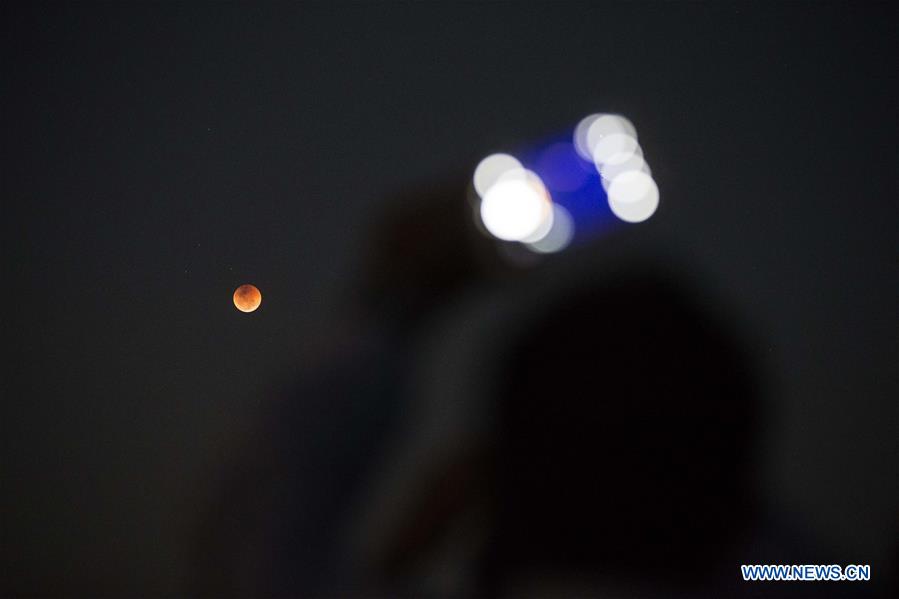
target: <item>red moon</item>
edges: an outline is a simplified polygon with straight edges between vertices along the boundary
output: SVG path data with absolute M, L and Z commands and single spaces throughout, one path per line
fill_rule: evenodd
M 233 294 L 233 302 L 236 308 L 242 312 L 248 313 L 256 310 L 261 305 L 262 295 L 258 288 L 250 284 L 245 284 L 238 287 Z

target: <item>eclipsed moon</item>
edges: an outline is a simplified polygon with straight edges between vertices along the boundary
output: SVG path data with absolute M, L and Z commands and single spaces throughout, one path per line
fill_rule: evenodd
M 262 295 L 258 288 L 251 284 L 245 284 L 240 286 L 234 291 L 233 298 L 233 302 L 236 308 L 242 312 L 248 313 L 256 310 L 261 305 Z

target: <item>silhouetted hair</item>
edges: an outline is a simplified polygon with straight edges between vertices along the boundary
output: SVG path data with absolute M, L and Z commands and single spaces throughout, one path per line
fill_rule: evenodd
M 623 576 L 691 578 L 693 569 L 720 551 L 737 536 L 750 515 L 750 453 L 756 418 L 754 378 L 746 355 L 717 321 L 678 287 L 681 283 L 650 268 L 602 278 L 564 295 L 548 305 L 513 346 L 501 385 L 496 460 L 495 532 L 485 574 L 493 580 L 536 567 L 589 572 L 591 576 Z

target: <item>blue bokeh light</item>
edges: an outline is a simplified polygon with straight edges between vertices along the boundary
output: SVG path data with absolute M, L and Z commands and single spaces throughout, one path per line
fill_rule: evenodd
M 568 210 L 574 221 L 575 228 L 574 243 L 592 239 L 621 225 L 621 221 L 616 218 L 609 207 L 606 192 L 602 186 L 600 176 L 594 164 L 582 158 L 577 152 L 568 134 L 550 137 L 535 145 L 520 148 L 513 153 L 527 169 L 534 171 L 540 177 L 551 194 L 554 201 Z

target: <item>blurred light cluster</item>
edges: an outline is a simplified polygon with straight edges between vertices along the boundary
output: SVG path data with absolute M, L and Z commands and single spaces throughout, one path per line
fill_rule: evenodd
M 636 129 L 626 117 L 612 114 L 593 114 L 578 122 L 573 135 L 521 150 L 523 159 L 506 153 L 493 154 L 480 161 L 473 174 L 473 186 L 478 198 L 477 218 L 487 233 L 502 241 L 517 242 L 535 253 L 552 253 L 566 248 L 574 237 L 576 225 L 595 229 L 605 218 L 633 223 L 645 221 L 653 215 L 659 204 L 659 192 L 637 138 Z
M 622 221 L 633 223 L 645 221 L 655 213 L 659 202 L 659 191 L 637 138 L 637 132 L 632 123 L 625 117 L 611 114 L 593 114 L 581 120 L 576 127 L 573 141 L 578 154 L 586 160 L 592 161 L 597 170 L 611 210 Z
M 573 221 L 565 208 L 554 203 L 550 193 L 540 176 L 533 171 L 525 168 L 518 159 L 508 154 L 492 154 L 483 159 L 476 168 L 473 179 L 474 188 L 480 198 L 479 215 L 484 228 L 492 235 L 500 240 L 520 242 L 533 251 L 540 253 L 556 252 L 567 246 L 573 235 Z

